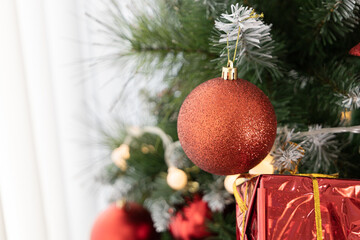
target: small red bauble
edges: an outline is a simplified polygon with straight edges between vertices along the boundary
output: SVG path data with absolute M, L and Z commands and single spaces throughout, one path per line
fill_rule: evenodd
M 360 43 L 358 44 L 352 48 L 349 52 L 350 55 L 356 56 L 360 56 Z
M 212 234 L 207 230 L 206 223 L 211 217 L 211 212 L 206 202 L 202 201 L 202 198 L 196 196 L 193 201 L 188 203 L 189 205 L 183 208 L 181 211 L 177 212 L 175 216 L 171 219 L 169 228 L 172 235 L 175 239 L 187 240 L 196 239 L 201 239 Z
M 276 116 L 272 105 L 267 96 L 257 87 L 253 84 L 245 80 L 240 79 L 234 80 L 225 80 L 222 78 L 215 78 L 202 83 L 189 94 L 181 107 L 178 118 L 178 134 L 180 142 L 187 156 L 198 166 L 202 169 L 211 173 L 221 175 L 229 175 L 246 172 L 257 165 L 260 161 L 264 159 L 270 151 L 275 140 L 277 127 Z
M 157 234 L 153 226 L 153 223 L 150 215 L 148 211 L 140 205 L 135 203 L 125 203 L 122 207 L 118 207 L 115 203 L 99 215 L 94 224 L 91 235 L 91 240 L 154 240 L 158 239 Z

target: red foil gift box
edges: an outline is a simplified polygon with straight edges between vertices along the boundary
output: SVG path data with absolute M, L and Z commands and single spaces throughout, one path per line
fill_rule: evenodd
M 236 211 L 237 223 L 236 229 L 238 240 L 282 240 L 286 239 L 295 240 L 318 240 L 322 239 L 329 240 L 351 240 L 360 239 L 360 180 L 340 179 L 335 179 L 328 175 L 313 174 L 305 176 L 293 175 L 262 175 L 252 178 L 240 185 L 234 188 L 234 193 L 237 203 Z

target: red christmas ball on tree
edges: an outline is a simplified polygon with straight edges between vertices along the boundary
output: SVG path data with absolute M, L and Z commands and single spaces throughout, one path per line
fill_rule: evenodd
M 202 169 L 211 173 L 221 175 L 229 175 L 246 172 L 257 165 L 260 161 L 264 159 L 270 151 L 275 140 L 277 127 L 276 116 L 272 105 L 267 96 L 257 87 L 253 84 L 243 79 L 229 80 L 225 80 L 222 78 L 216 78 L 207 81 L 201 84 L 192 91 L 187 97 L 181 107 L 178 118 L 178 134 L 180 142 L 187 156 L 198 166 Z
M 350 55 L 356 56 L 360 56 L 360 43 L 357 44 L 357 45 L 352 48 L 349 52 Z
M 116 204 L 111 205 L 111 206 L 99 215 L 94 224 L 91 235 L 91 240 L 154 240 L 158 239 L 157 234 L 153 226 L 153 223 L 150 215 L 148 211 L 140 205 L 135 203 L 126 203 L 121 206 L 117 206 Z
M 206 226 L 206 222 L 211 218 L 211 212 L 206 202 L 202 201 L 202 199 L 197 196 L 194 200 L 188 203 L 189 205 L 185 207 L 181 210 L 171 219 L 169 228 L 172 235 L 175 239 L 187 240 L 196 239 L 201 239 L 211 235 Z

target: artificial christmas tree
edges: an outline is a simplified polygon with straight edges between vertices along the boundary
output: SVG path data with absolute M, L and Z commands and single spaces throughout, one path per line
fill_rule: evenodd
M 112 186 L 114 199 L 126 199 L 143 204 L 151 213 L 156 230 L 161 233 L 161 239 L 172 239 L 169 229 L 170 220 L 185 207 L 188 199 L 197 194 L 207 203 L 212 217 L 206 223 L 212 239 L 234 239 L 237 231 L 233 198 L 224 186 L 225 177 L 210 174 L 193 165 L 184 153 L 177 135 L 177 121 L 182 115 L 180 108 L 186 97 L 203 82 L 220 76 L 220 69 L 230 61 L 228 51 L 235 54 L 233 61 L 237 70 L 239 78 L 244 79 L 255 85 L 267 96 L 276 113 L 277 133 L 274 145 L 252 149 L 256 151 L 266 148 L 247 169 L 255 165 L 271 149 L 272 162 L 277 172 L 289 171 L 307 173 L 340 173 L 340 177 L 359 178 L 360 166 L 359 143 L 360 121 L 359 110 L 360 104 L 359 77 L 360 59 L 349 54 L 349 50 L 357 44 L 360 38 L 359 23 L 359 2 L 352 0 L 339 1 L 333 0 L 320 1 L 306 0 L 286 2 L 277 0 L 269 1 L 246 0 L 240 1 L 149 0 L 141 2 L 139 6 L 132 6 L 133 18 L 125 17 L 117 1 L 109 1 L 106 14 L 94 17 L 110 40 L 105 45 L 113 48 L 115 58 L 106 58 L 119 66 L 129 60 L 140 63 L 134 73 L 143 72 L 141 79 L 152 79 L 155 70 L 160 69 L 164 72 L 162 85 L 156 93 L 144 89 L 144 95 L 152 107 L 152 112 L 156 119 L 156 127 L 123 127 L 112 129 L 99 127 L 109 154 L 124 144 L 129 147 L 129 156 L 115 157 L 114 163 L 108 162 L 97 177 L 102 186 Z M 208 151 L 195 143 L 193 151 L 201 151 L 201 156 L 209 159 L 218 154 L 213 145 Z M 225 142 L 240 146 L 246 142 L 232 135 L 236 130 L 226 132 L 228 138 L 239 139 Z M 171 172 L 178 172 L 182 182 L 181 186 L 175 186 Z M 180 124 L 181 132 L 189 131 L 191 123 Z M 231 117 L 225 112 L 216 117 L 219 121 Z M 253 127 L 250 122 L 243 121 L 240 128 Z M 223 129 L 229 130 L 232 123 L 222 122 Z M 345 120 L 340 117 L 351 110 L 350 119 Z M 200 127 L 211 128 L 209 120 Z M 270 113 L 269 120 L 275 128 L 275 122 Z M 230 71 L 221 78 L 228 78 L 233 75 Z M 220 128 L 212 135 L 221 136 Z M 216 101 L 209 96 L 207 101 Z M 192 161 L 192 156 L 184 149 Z M 275 129 L 269 131 L 274 135 Z

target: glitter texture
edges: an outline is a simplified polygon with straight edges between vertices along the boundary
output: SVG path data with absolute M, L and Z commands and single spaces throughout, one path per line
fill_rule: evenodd
M 180 109 L 178 120 L 178 134 L 180 142 L 187 156 L 198 166 L 202 169 L 211 173 L 221 175 L 228 175 L 247 172 L 265 158 L 270 151 L 275 139 L 277 126 L 276 117 L 273 107 L 265 94 L 253 84 L 245 80 L 239 79 L 231 81 L 220 78 L 215 78 L 203 83 L 197 87 L 188 95 Z
M 360 43 L 357 44 L 357 45 L 352 48 L 349 52 L 349 54 L 355 56 L 359 56 L 360 58 Z

